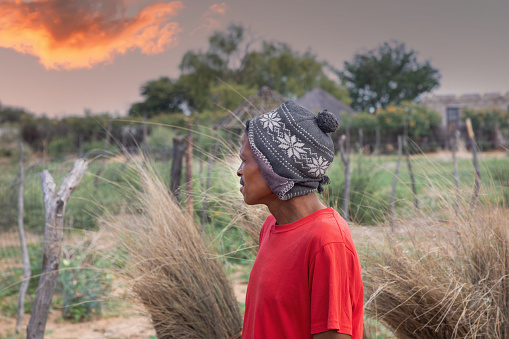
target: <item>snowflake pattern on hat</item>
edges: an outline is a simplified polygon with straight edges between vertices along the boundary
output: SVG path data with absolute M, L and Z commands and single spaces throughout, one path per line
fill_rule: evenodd
M 330 163 L 321 156 L 319 156 L 317 160 L 317 158 L 312 158 L 312 163 L 308 164 L 309 170 L 309 172 L 312 176 L 317 177 L 324 175 Z
M 276 112 L 272 111 L 262 115 L 259 120 L 262 122 L 264 128 L 268 127 L 270 131 L 274 131 L 275 126 L 276 127 L 280 127 L 280 124 L 281 118 L 279 118 Z
M 276 139 L 278 139 L 280 143 L 278 146 L 283 149 L 286 150 L 288 156 L 291 157 L 293 156 L 299 159 L 301 158 L 301 154 L 305 154 L 306 153 L 304 149 L 303 150 L 304 143 L 297 139 L 298 138 L 294 135 L 286 134 L 285 133 L 283 138 L 279 137 Z

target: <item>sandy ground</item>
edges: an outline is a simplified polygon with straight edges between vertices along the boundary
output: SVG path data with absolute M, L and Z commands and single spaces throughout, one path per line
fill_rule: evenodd
M 145 339 L 156 335 L 149 318 L 141 314 L 133 306 L 132 309 L 121 309 L 125 315 L 104 317 L 85 322 L 77 323 L 73 323 L 61 320 L 61 312 L 53 310 L 48 319 L 45 338 L 52 339 L 64 339 L 79 338 L 87 339 L 110 338 L 116 338 Z M 11 317 L 2 317 L 0 314 L 0 338 L 9 337 L 14 334 L 16 319 Z M 234 281 L 234 292 L 238 301 L 244 303 L 247 285 L 240 281 Z M 29 314 L 25 314 L 23 321 L 23 335 L 29 321 Z M 22 335 L 18 338 L 23 338 L 26 336 Z
M 60 318 L 60 312 L 52 312 L 48 319 L 45 338 L 65 339 L 76 338 L 148 338 L 156 332 L 152 329 L 148 318 L 138 314 L 134 314 L 126 317 L 122 316 L 118 316 L 103 318 L 87 322 L 77 323 L 63 322 Z M 0 318 L 0 338 L 13 334 L 16 321 L 14 318 Z M 26 329 L 29 319 L 29 314 L 24 316 L 22 329 Z

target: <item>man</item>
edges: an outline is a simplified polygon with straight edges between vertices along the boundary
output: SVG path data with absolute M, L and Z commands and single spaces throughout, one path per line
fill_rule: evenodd
M 328 134 L 336 130 L 339 124 L 333 114 L 325 111 L 316 115 L 291 101 L 287 101 L 278 108 L 246 123 L 246 131 L 243 135 L 240 156 L 242 162 L 238 170 L 244 200 L 248 205 L 265 204 L 271 213 L 262 226 L 259 241 L 259 251 L 251 272 L 246 297 L 246 306 L 242 339 L 303 338 L 323 339 L 328 338 L 362 338 L 362 322 L 363 292 L 360 263 L 347 224 L 336 211 L 323 205 L 313 191 L 321 192 L 330 179 L 324 174 L 334 157 L 333 142 Z

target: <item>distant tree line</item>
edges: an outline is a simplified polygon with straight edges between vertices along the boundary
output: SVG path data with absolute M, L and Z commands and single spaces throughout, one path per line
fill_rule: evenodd
M 401 119 L 375 117 L 375 112 L 391 113 L 397 106 L 404 105 L 396 111 L 408 110 L 408 103 L 423 93 L 430 91 L 439 85 L 440 73 L 427 62 L 418 62 L 415 50 L 407 50 L 405 44 L 397 42 L 385 43 L 369 51 L 355 54 L 352 60 L 345 62 L 343 71 L 336 69 L 325 61 L 319 61 L 311 51 L 303 53 L 295 51 L 286 43 L 270 41 L 256 41 L 242 25 L 232 24 L 225 30 L 214 32 L 209 38 L 207 51 L 187 51 L 183 56 L 179 66 L 181 74 L 178 78 L 161 77 L 147 82 L 141 86 L 142 101 L 132 104 L 128 112 L 128 118 L 111 118 L 108 113 L 94 114 L 88 111 L 85 115 L 55 119 L 35 115 L 23 109 L 0 105 L 0 125 L 11 124 L 18 125 L 23 139 L 33 150 L 45 153 L 62 154 L 101 148 L 108 129 L 111 137 L 112 145 L 119 144 L 127 147 L 140 144 L 143 140 L 141 121 L 145 119 L 151 122 L 187 127 L 191 121 L 210 124 L 227 114 L 264 85 L 291 99 L 295 99 L 318 87 L 323 89 L 344 103 L 351 105 L 361 114 L 355 118 L 344 117 L 343 127 L 362 129 L 369 135 L 382 126 L 385 132 L 400 131 L 403 127 Z M 412 136 L 414 122 L 405 120 Z M 192 110 L 194 118 L 190 120 L 183 115 Z M 437 124 L 426 125 L 426 135 Z M 422 124 L 416 123 L 415 128 L 422 128 Z

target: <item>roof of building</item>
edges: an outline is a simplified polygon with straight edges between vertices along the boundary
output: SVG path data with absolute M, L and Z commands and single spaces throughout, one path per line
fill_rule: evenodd
M 343 103 L 329 93 L 324 90 L 320 88 L 316 88 L 311 91 L 307 93 L 296 101 L 296 103 L 308 109 L 313 112 L 317 113 L 325 109 L 335 114 L 340 119 L 340 112 L 354 113 L 355 111 L 349 106 Z

